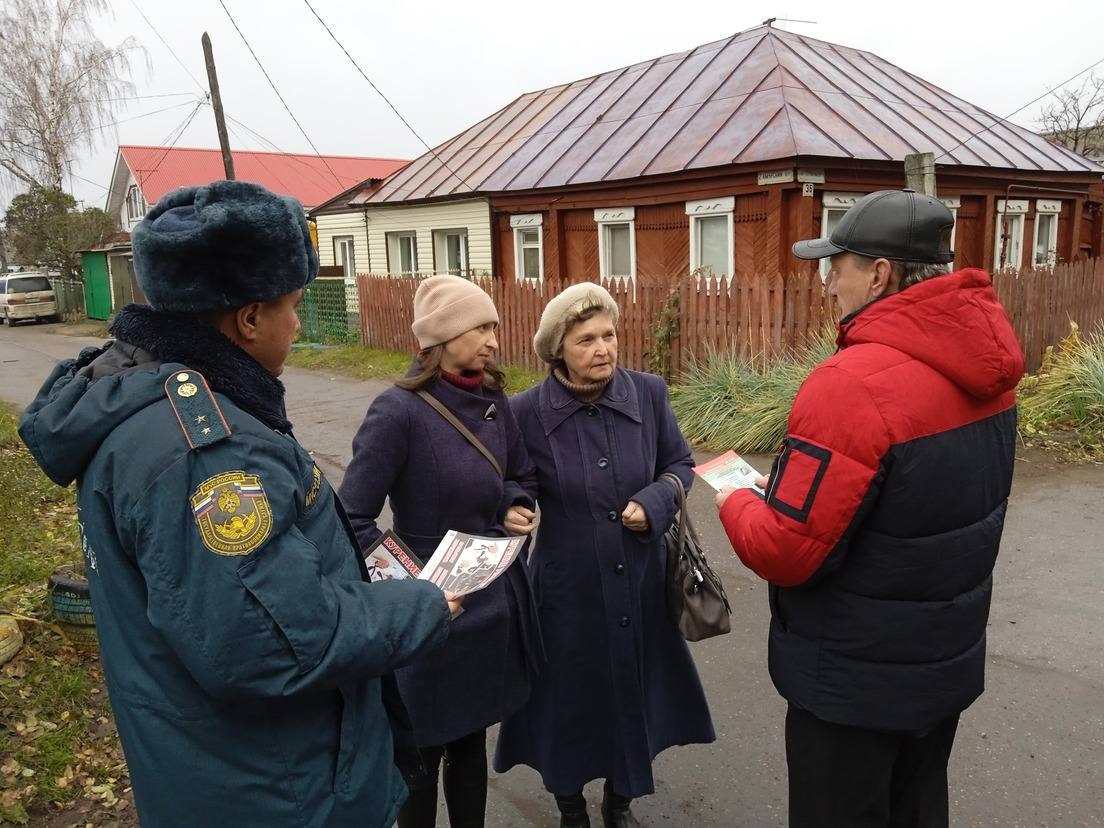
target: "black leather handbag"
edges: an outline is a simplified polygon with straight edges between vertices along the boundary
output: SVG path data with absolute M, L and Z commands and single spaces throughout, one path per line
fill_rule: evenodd
M 681 480 L 673 473 L 664 473 L 659 479 L 669 481 L 675 488 L 678 496 L 679 514 L 665 534 L 667 550 L 667 592 L 668 608 L 671 619 L 685 640 L 697 641 L 730 632 L 730 620 L 731 608 L 721 579 L 709 566 L 686 505 L 686 492 Z

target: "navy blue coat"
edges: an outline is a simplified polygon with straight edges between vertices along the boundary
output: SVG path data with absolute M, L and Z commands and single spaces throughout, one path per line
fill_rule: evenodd
M 58 483 L 78 482 L 78 511 L 106 681 L 143 826 L 390 826 L 407 792 L 393 762 L 392 737 L 379 677 L 444 642 L 449 626 L 448 606 L 439 590 L 425 582 L 366 583 L 355 544 L 332 490 L 307 453 L 290 435 L 275 430 L 222 394 L 208 396 L 199 372 L 178 363 L 163 364 L 146 353 L 118 343 L 85 369 L 71 359 L 60 364 L 23 417 L 20 433 L 45 471 Z M 224 368 L 227 382 L 242 384 L 244 374 L 264 370 L 209 328 L 219 351 L 208 353 L 213 369 Z M 269 374 L 267 387 L 281 388 Z
M 546 787 L 555 794 L 577 793 L 590 779 L 609 778 L 618 794 L 635 797 L 655 791 L 650 763 L 659 752 L 672 745 L 712 742 L 715 737 L 705 697 L 687 645 L 669 619 L 665 594 L 666 553 L 663 535 L 678 509 L 673 487 L 656 479 L 665 472 L 677 473 L 688 489 L 692 482 L 692 456 L 670 407 L 665 383 L 657 376 L 618 369 L 601 400 L 584 405 L 553 377 L 512 399 L 512 404 L 538 475 L 541 519 L 531 563 L 548 663 L 525 709 L 502 723 L 494 763 L 500 773 L 519 763 L 539 770 Z M 624 529 L 620 515 L 630 499 L 639 503 L 648 515 L 649 529 L 642 534 Z
M 503 481 L 489 461 L 428 403 L 413 392 L 393 386 L 373 401 L 353 442 L 353 457 L 339 491 L 363 549 L 374 545 L 381 533 L 375 522 L 389 497 L 396 532 L 425 563 L 449 529 L 478 534 L 505 535 L 502 521 L 510 505 L 534 506 L 535 474 L 505 394 L 481 389 L 469 392 L 440 379 L 427 389 L 470 429 L 496 457 L 506 477 Z M 520 557 L 504 576 L 485 589 L 466 597 L 462 614 L 454 620 L 447 645 L 429 658 L 397 671 L 398 685 L 409 716 L 414 743 L 422 747 L 445 744 L 493 724 L 520 707 L 529 695 L 531 677 L 540 665 L 540 637 L 526 568 Z M 492 419 L 485 419 L 491 405 L 496 410 Z

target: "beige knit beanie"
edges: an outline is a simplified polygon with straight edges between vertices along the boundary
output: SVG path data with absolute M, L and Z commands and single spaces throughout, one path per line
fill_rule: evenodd
M 417 289 L 414 299 L 414 318 L 412 330 L 422 350 L 448 341 L 468 331 L 490 322 L 499 323 L 499 315 L 489 295 L 473 282 L 453 275 L 437 275 L 424 280 Z
M 578 283 L 568 287 L 548 302 L 542 314 L 538 330 L 533 339 L 534 350 L 541 359 L 547 363 L 552 363 L 560 356 L 564 337 L 566 333 L 568 320 L 589 308 L 596 307 L 609 314 L 615 326 L 619 318 L 619 308 L 614 299 L 603 286 L 593 283 Z

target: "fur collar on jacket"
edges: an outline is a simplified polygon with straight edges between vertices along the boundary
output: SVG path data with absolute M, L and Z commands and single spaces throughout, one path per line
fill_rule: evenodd
M 202 374 L 213 390 L 227 396 L 243 409 L 277 431 L 290 432 L 291 424 L 286 415 L 283 384 L 243 350 L 214 328 L 198 321 L 192 315 L 154 310 L 147 306 L 130 304 L 119 312 L 109 332 L 122 342 L 138 347 L 164 362 L 178 362 Z

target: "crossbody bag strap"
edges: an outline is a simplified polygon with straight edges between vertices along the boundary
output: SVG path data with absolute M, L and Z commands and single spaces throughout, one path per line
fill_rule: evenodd
M 485 445 L 444 405 L 436 398 L 424 390 L 415 392 L 435 409 L 443 417 L 455 427 L 494 467 L 500 478 L 505 478 L 502 468 L 498 461 Z

